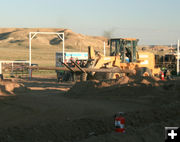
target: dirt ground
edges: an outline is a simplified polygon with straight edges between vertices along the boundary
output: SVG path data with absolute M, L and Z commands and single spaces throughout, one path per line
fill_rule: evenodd
M 36 76 L 30 80 L 25 78 L 7 80 L 0 82 L 0 141 L 5 142 L 119 142 L 135 142 L 157 142 L 164 141 L 164 127 L 169 126 L 180 126 L 180 79 L 176 78 L 172 80 L 162 81 L 156 78 L 144 77 L 123 77 L 118 80 L 105 81 L 98 81 L 96 80 L 84 82 L 77 82 L 76 84 L 71 82 L 57 83 L 55 76 L 43 77 Z M 114 120 L 113 115 L 118 112 L 124 112 L 126 132 L 122 134 L 114 132 Z

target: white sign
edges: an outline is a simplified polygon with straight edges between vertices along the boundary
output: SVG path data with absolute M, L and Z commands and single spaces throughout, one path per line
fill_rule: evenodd
M 71 59 L 76 60 L 88 60 L 88 53 L 86 52 L 65 52 L 64 55 L 64 61 L 66 62 L 70 62 Z M 59 61 L 63 61 L 63 53 L 61 52 L 56 52 L 56 67 L 58 67 L 62 66 L 61 62 Z

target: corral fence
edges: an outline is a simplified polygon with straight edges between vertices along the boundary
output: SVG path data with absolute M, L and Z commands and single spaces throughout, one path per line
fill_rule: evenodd
M 3 71 L 3 74 L 7 74 L 13 77 L 24 76 L 28 76 L 29 72 L 28 68 L 29 66 L 29 61 L 23 61 L 17 60 L 19 61 L 0 61 L 0 73 L 1 75 Z

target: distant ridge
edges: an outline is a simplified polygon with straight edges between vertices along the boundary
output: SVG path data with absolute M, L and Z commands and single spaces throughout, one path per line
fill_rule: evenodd
M 29 32 L 64 32 L 65 34 L 65 45 L 67 49 L 77 50 L 81 49 L 82 50 L 86 50 L 88 46 L 91 46 L 95 48 L 96 49 L 102 49 L 104 41 L 108 41 L 107 40 L 105 37 L 95 36 L 89 36 L 81 34 L 76 33 L 69 29 L 57 28 L 0 28 L 0 47 L 4 47 L 9 46 L 13 47 L 14 46 L 22 48 L 23 47 L 27 47 L 28 45 L 29 39 L 28 41 L 29 36 Z M 55 46 L 59 44 L 63 44 L 61 42 L 56 35 L 39 35 L 35 37 L 33 41 L 33 46 L 36 46 L 41 47 L 42 44 L 44 46 L 42 47 L 51 46 Z

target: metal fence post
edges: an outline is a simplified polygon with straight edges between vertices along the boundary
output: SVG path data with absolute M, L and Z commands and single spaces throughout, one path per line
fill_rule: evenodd
M 179 44 L 180 44 L 178 39 L 177 50 L 177 74 L 179 77 Z

